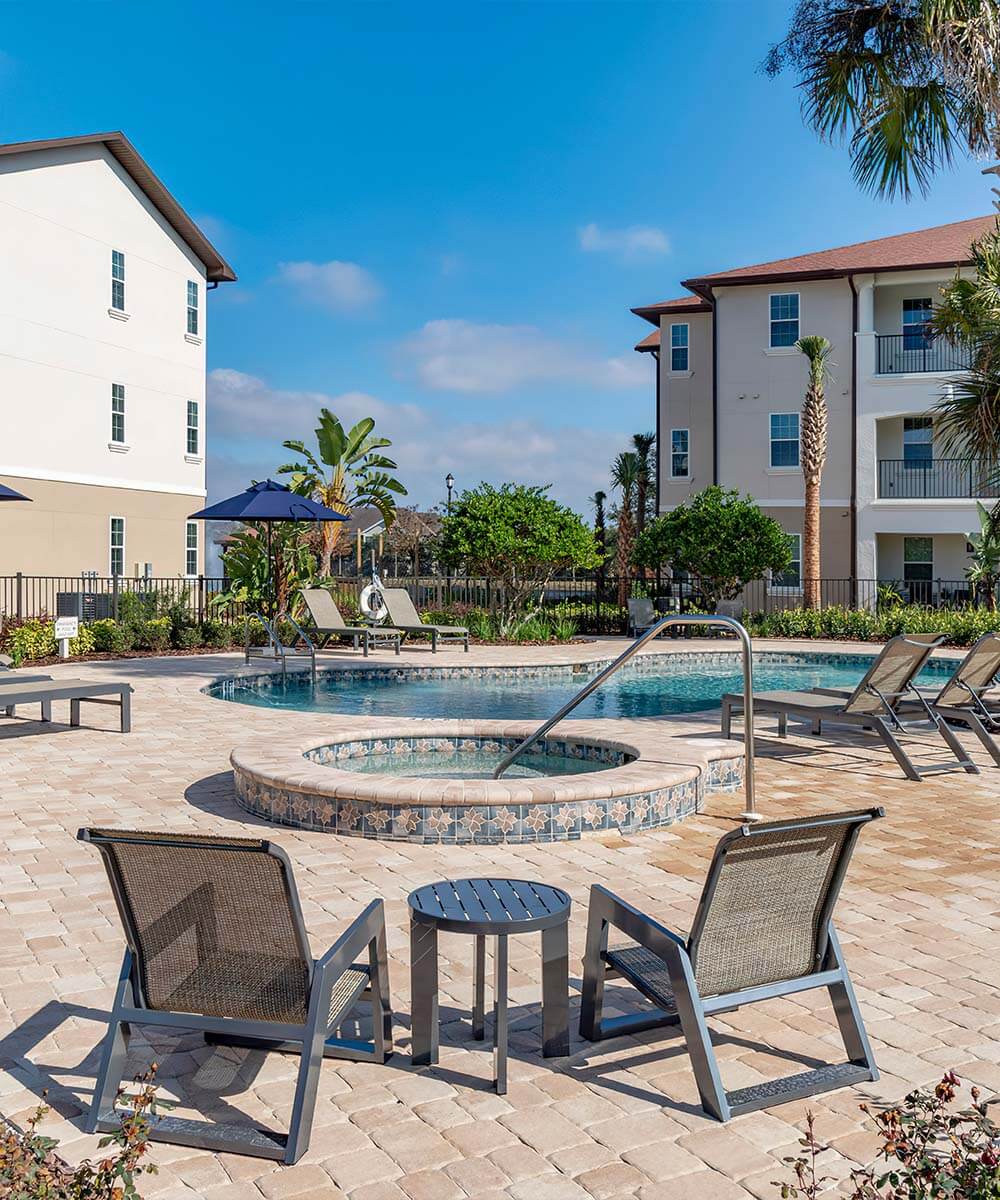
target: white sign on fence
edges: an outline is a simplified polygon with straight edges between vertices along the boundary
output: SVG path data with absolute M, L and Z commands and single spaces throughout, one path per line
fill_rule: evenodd
M 61 617 L 56 619 L 55 624 L 55 636 L 56 640 L 71 639 L 76 638 L 79 633 L 79 617 Z

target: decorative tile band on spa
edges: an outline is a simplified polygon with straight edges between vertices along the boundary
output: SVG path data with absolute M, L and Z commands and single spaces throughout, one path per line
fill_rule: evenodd
M 442 758 L 464 753 L 484 752 L 488 754 L 499 754 L 516 748 L 523 739 L 519 737 L 485 736 L 446 736 L 396 735 L 367 739 L 363 738 L 320 746 L 307 751 L 302 757 L 325 766 L 343 760 L 384 756 L 388 758 L 413 754 L 438 753 Z M 635 756 L 607 743 L 547 737 L 533 748 L 533 756 L 598 762 L 612 766 L 620 766 L 635 760 Z

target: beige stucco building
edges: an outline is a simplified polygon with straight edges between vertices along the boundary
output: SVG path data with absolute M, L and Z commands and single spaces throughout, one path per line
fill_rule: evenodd
M 994 215 L 686 280 L 688 295 L 632 310 L 657 328 L 635 347 L 657 363 L 658 509 L 666 512 L 712 482 L 750 494 L 789 533 L 794 561 L 788 573 L 771 587 L 791 600 L 800 589 L 803 486 L 799 449 L 799 419 L 806 382 L 806 359 L 793 345 L 799 336 L 821 334 L 833 344 L 826 394 L 829 415 L 827 460 L 821 488 L 822 569 L 827 602 L 872 599 L 878 582 L 889 582 L 914 599 L 946 598 L 966 588 L 967 533 L 978 528 L 976 501 L 985 489 L 977 464 L 945 455 L 935 435 L 932 405 L 962 372 L 964 355 L 929 336 L 923 325 L 945 282 L 969 266 L 969 243 L 994 226 Z
M 6 309 L 0 328 L 0 480 L 33 500 L 0 504 L 0 575 L 150 574 L 159 577 L 199 574 L 204 564 L 203 529 L 187 515 L 203 506 L 205 494 L 205 408 L 207 293 L 234 273 L 121 133 L 0 146 L 0 260 L 4 265 Z

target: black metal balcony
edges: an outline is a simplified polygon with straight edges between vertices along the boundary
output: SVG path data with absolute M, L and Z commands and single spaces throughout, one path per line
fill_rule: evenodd
M 880 375 L 916 373 L 929 373 L 967 370 L 971 362 L 971 349 L 965 346 L 953 346 L 943 339 L 911 333 L 887 335 L 876 335 L 876 373 Z
M 924 499 L 994 499 L 1000 497 L 1000 480 L 981 463 L 970 459 L 911 460 L 892 459 L 878 461 L 878 498 L 883 499 L 917 500 Z

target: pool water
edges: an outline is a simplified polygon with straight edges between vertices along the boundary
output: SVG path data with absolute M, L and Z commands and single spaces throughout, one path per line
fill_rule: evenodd
M 473 670 L 461 677 L 416 677 L 401 673 L 378 677 L 351 670 L 322 672 L 314 684 L 306 674 L 262 680 L 226 680 L 209 686 L 208 694 L 248 705 L 354 715 L 486 719 L 544 719 L 572 697 L 590 676 L 587 672 L 506 671 L 496 674 Z M 713 657 L 677 654 L 646 658 L 624 668 L 573 711 L 577 718 L 641 718 L 718 708 L 724 692 L 742 692 L 742 674 L 739 655 L 732 655 L 732 665 Z M 754 655 L 754 690 L 805 690 L 816 687 L 855 687 L 873 658 L 850 654 L 837 661 L 821 655 L 763 653 Z M 953 667 L 946 663 L 931 663 L 919 678 L 926 684 L 940 683 Z
M 368 775 L 390 775 L 394 777 L 457 779 L 492 779 L 495 768 L 499 765 L 504 752 L 473 750 L 451 755 L 433 751 L 425 752 L 415 751 L 405 754 L 372 754 L 354 758 L 340 759 L 334 764 L 337 768 Z M 609 769 L 617 763 L 559 755 L 528 752 L 504 772 L 504 778 L 535 778 L 587 773 Z

